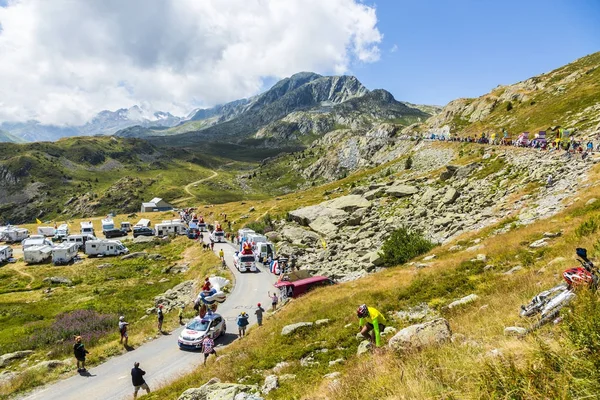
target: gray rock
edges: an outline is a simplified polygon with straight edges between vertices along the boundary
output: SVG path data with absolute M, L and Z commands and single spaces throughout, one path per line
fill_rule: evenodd
M 410 322 L 416 322 L 425 320 L 433 318 L 437 316 L 436 312 L 429 307 L 427 303 L 421 303 L 407 310 L 405 310 L 396 312 L 396 318 L 406 320 Z
M 315 326 L 320 326 L 325 325 L 330 323 L 330 319 L 320 319 L 316 321 L 315 322 Z
M 399 185 L 395 185 L 387 188 L 385 191 L 388 195 L 396 197 L 404 197 L 411 196 L 417 193 L 418 193 L 418 189 L 416 187 L 400 184 Z
M 267 394 L 272 391 L 278 388 L 279 387 L 279 383 L 277 375 L 268 375 L 265 379 L 264 383 L 261 389 L 262 393 Z
M 383 194 L 385 193 L 385 188 L 381 187 L 375 189 L 365 192 L 367 193 L 364 193 L 363 197 L 368 200 L 372 200 L 379 197 Z
M 292 211 L 289 214 L 290 218 L 301 225 L 307 226 L 316 219 L 321 216 L 330 218 L 329 219 L 332 223 L 340 225 L 345 223 L 349 217 L 348 213 L 340 209 L 324 207 L 325 206 L 319 205 L 305 207 Z
M 18 351 L 11 353 L 4 354 L 0 356 L 0 367 L 4 367 L 11 363 L 13 361 L 24 358 L 34 353 L 33 352 L 32 350 L 25 350 L 23 351 Z
M 526 334 L 527 333 L 527 329 L 522 327 L 506 327 L 504 330 L 504 335 L 507 336 L 521 336 Z
M 280 381 L 285 381 L 292 380 L 296 379 L 296 375 L 294 374 L 282 374 L 284 375 L 280 375 L 279 378 Z
M 397 333 L 397 329 L 393 327 L 389 326 L 388 326 L 383 330 L 385 331 L 381 332 L 381 336 L 383 337 L 396 334 Z
M 251 399 L 255 400 L 262 399 L 255 394 L 258 391 L 256 386 L 228 383 L 212 382 L 214 378 L 206 384 L 198 388 L 189 389 L 182 393 L 178 400 L 238 400 L 242 399 L 247 400 Z M 238 396 L 243 393 L 247 396 Z
M 430 261 L 436 258 L 436 255 L 434 254 L 432 255 L 430 255 L 423 258 L 423 261 Z
M 337 371 L 330 373 L 324 375 L 323 378 L 326 379 L 333 379 L 337 378 L 341 376 L 341 373 Z
M 512 268 L 508 271 L 504 272 L 505 275 L 509 275 L 514 274 L 514 273 L 519 271 L 522 270 L 522 266 L 519 265 Z
M 274 368 L 273 366 L 273 371 L 274 373 L 278 373 L 282 371 L 284 369 L 290 366 L 291 364 L 287 362 L 283 361 L 276 364 Z
M 450 340 L 452 335 L 448 321 L 444 318 L 440 318 L 432 321 L 414 325 L 405 328 L 401 330 L 389 340 L 388 346 L 396 351 L 408 351 L 442 343 Z
M 452 309 L 457 307 L 460 306 L 471 303 L 475 301 L 479 298 L 476 294 L 471 294 L 469 295 L 464 297 L 451 303 L 448 305 L 448 309 Z
M 163 273 L 169 273 L 173 274 L 184 273 L 188 271 L 190 267 L 190 263 L 183 263 L 181 264 L 177 264 L 167 267 L 163 270 Z
M 53 284 L 61 284 L 72 285 L 72 281 L 69 279 L 65 277 L 61 277 L 57 276 L 55 277 L 48 277 L 44 279 L 43 280 L 43 281 L 52 283 Z
M 381 256 L 380 250 L 372 252 L 366 254 L 365 257 L 366 259 L 368 256 L 368 262 L 373 265 L 377 266 L 381 266 L 384 265 L 384 260 L 382 254 Z
M 10 384 L 12 380 L 18 377 L 18 374 L 8 371 L 2 371 L 4 372 L 0 373 L 0 385 L 6 385 Z
M 357 351 L 357 355 L 359 356 L 371 350 L 372 346 L 371 342 L 368 340 L 363 340 L 359 345 Z
M 151 236 L 139 236 L 133 239 L 134 244 L 135 243 L 146 243 L 154 241 L 155 237 Z
M 591 198 L 584 204 L 587 206 L 588 206 L 595 203 L 598 200 L 595 198 Z
M 121 260 L 131 259 L 136 258 L 144 257 L 144 259 L 147 255 L 147 253 L 145 252 L 135 252 L 121 256 Z
M 304 328 L 313 326 L 313 322 L 298 322 L 298 323 L 287 325 L 282 328 L 281 335 L 286 336 L 291 334 L 295 332 L 296 330 Z
M 535 241 L 528 246 L 531 248 L 539 248 L 548 246 L 548 243 L 545 241 L 548 239 L 544 238 L 536 241 Z
M 338 359 L 331 361 L 330 361 L 328 365 L 330 366 L 334 366 L 335 365 L 344 363 L 345 360 L 342 358 L 338 358 Z
M 562 234 L 561 230 L 556 232 L 546 232 L 542 235 L 546 238 L 553 238 L 560 237 Z
M 484 254 L 478 254 L 476 257 L 477 262 L 478 261 L 485 262 L 487 261 L 487 256 Z
M 458 191 L 454 188 L 453 187 L 449 187 L 446 192 L 443 198 L 442 199 L 442 203 L 446 205 L 448 205 L 453 204 L 460 195 Z
M 443 181 L 447 180 L 453 177 L 458 169 L 459 167 L 451 165 L 447 165 L 446 168 L 447 170 L 441 173 L 440 178 Z
M 26 371 L 30 370 L 29 371 L 37 369 L 44 369 L 49 370 L 54 369 L 59 367 L 63 367 L 68 365 L 68 362 L 63 361 L 59 360 L 49 360 L 47 361 L 43 361 L 32 366 L 26 369 Z
M 351 212 L 359 208 L 369 208 L 373 205 L 370 201 L 359 195 L 349 195 L 340 197 L 320 204 L 328 208 L 337 209 L 343 210 L 347 212 Z
M 299 227 L 290 226 L 286 226 L 281 233 L 284 238 L 292 243 L 297 245 L 302 244 L 314 245 L 320 243 L 320 237 L 316 233 L 303 229 Z
M 320 216 L 310 223 L 309 227 L 316 232 L 324 236 L 329 237 L 334 236 L 338 231 L 338 227 L 331 222 L 329 218 L 324 216 Z

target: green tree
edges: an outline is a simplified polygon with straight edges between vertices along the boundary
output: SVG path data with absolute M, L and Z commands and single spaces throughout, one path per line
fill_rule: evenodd
M 395 230 L 382 246 L 381 253 L 385 266 L 392 266 L 405 263 L 411 259 L 425 253 L 433 248 L 436 245 L 431 242 L 422 236 L 420 232 L 412 232 L 402 226 L 399 229 Z

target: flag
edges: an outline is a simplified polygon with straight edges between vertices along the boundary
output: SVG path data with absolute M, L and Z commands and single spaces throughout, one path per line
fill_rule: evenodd
M 324 249 L 328 248 L 327 247 L 325 240 L 322 238 L 321 239 L 321 243 Z
M 37 217 L 36 219 L 36 223 L 38 224 L 42 224 L 42 220 L 41 222 Z
M 277 274 L 278 266 L 278 262 L 279 261 L 275 260 L 271 262 L 270 271 L 271 273 L 276 274 Z

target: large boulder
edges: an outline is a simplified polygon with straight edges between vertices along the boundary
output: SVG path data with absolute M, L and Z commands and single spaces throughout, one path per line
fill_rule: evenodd
M 43 279 L 44 282 L 49 282 L 53 284 L 61 284 L 72 285 L 72 281 L 69 279 L 65 277 L 56 276 L 54 277 L 48 277 Z
M 328 217 L 321 216 L 319 217 L 309 224 L 309 227 L 316 232 L 327 237 L 330 237 L 334 235 L 338 232 L 338 227 L 332 223 Z
M 401 330 L 389 340 L 388 346 L 397 351 L 410 351 L 433 345 L 440 344 L 451 339 L 452 335 L 448 321 L 443 318 L 439 318 L 432 321 L 409 326 Z
M 276 375 L 268 375 L 265 379 L 264 383 L 261 389 L 261 391 L 265 394 L 267 394 L 273 390 L 277 389 L 279 387 L 278 376 Z
M 372 204 L 370 201 L 359 195 L 346 195 L 320 204 L 323 206 L 334 209 L 339 209 L 343 210 L 347 212 L 351 212 L 359 208 L 368 208 L 372 206 Z
M 319 217 L 328 217 L 331 222 L 338 225 L 343 225 L 347 220 L 350 214 L 340 209 L 326 207 L 322 205 L 315 205 L 301 208 L 290 212 L 289 215 L 291 219 L 301 225 L 307 226 Z
M 24 358 L 34 353 L 33 352 L 32 350 L 25 350 L 23 351 L 18 351 L 11 353 L 4 354 L 0 356 L 0 367 L 4 367 L 11 363 L 11 362 L 15 360 Z
M 305 327 L 309 327 L 313 326 L 313 322 L 301 322 L 297 323 L 284 326 L 281 332 L 281 335 L 285 336 L 289 335 L 293 333 L 299 329 L 301 329 Z
M 448 305 L 448 309 L 452 309 L 457 307 L 471 303 L 477 300 L 478 298 L 479 297 L 475 294 L 471 294 L 469 295 L 464 297 L 458 300 L 452 302 Z
M 459 196 L 460 195 L 458 191 L 454 188 L 453 187 L 449 187 L 446 192 L 442 200 L 443 203 L 447 205 L 454 203 Z
M 411 196 L 417 193 L 418 193 L 418 189 L 415 187 L 407 185 L 399 184 L 398 185 L 394 185 L 387 188 L 385 192 L 389 195 L 391 196 L 398 197 L 404 197 Z
M 223 383 L 219 382 L 213 383 L 210 382 L 198 388 L 192 388 L 187 390 L 181 394 L 178 400 L 238 400 L 242 399 L 247 400 L 263 400 L 255 394 L 259 391 L 256 386 L 228 383 Z
M 290 226 L 286 226 L 281 233 L 283 237 L 288 241 L 294 244 L 298 244 L 313 245 L 320 241 L 320 237 L 315 233 L 304 229 L 299 227 Z

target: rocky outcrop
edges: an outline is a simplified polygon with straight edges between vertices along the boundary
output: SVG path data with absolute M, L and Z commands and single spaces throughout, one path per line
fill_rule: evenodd
M 163 294 L 156 296 L 154 300 L 156 306 L 146 310 L 147 315 L 156 312 L 156 307 L 162 304 L 164 312 L 168 312 L 174 309 L 176 309 L 191 303 L 195 299 L 195 295 L 194 291 L 195 283 L 192 279 L 181 283 L 163 293 Z
M 448 321 L 442 318 L 440 318 L 432 321 L 409 326 L 401 330 L 389 340 L 388 346 L 394 350 L 403 352 L 420 349 L 426 347 L 443 343 L 450 340 L 452 335 Z
M 214 378 L 199 388 L 192 388 L 187 390 L 181 394 L 178 400 L 252 400 L 262 400 L 262 398 L 258 396 L 258 387 L 251 385 L 236 384 L 230 383 L 221 383 L 218 379 Z
M 16 360 L 24 358 L 34 353 L 33 352 L 32 350 L 26 350 L 24 351 L 19 351 L 11 353 L 4 354 L 0 356 L 0 368 L 4 367 L 8 365 L 12 362 Z
M 292 334 L 298 330 L 313 326 L 313 322 L 300 322 L 293 324 L 284 326 L 282 329 L 281 334 L 283 336 L 287 336 Z

